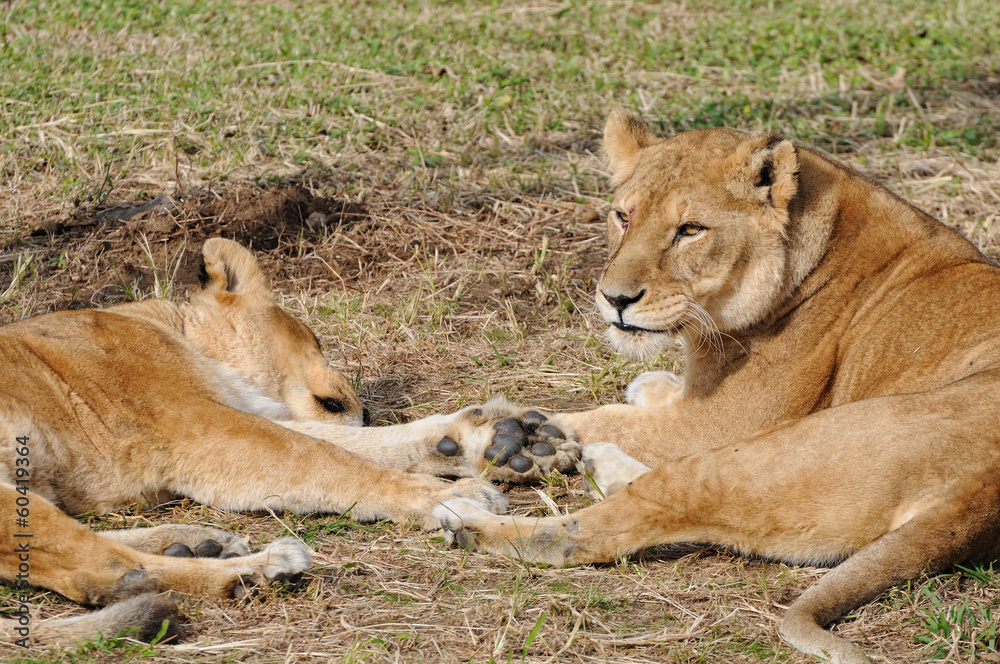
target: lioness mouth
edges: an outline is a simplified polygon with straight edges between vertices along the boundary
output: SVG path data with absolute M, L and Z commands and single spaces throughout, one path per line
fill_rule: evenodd
M 615 321 L 611 323 L 617 328 L 625 332 L 635 334 L 642 333 L 665 334 L 675 334 L 680 330 L 684 323 L 681 323 L 676 326 L 666 330 L 658 330 L 645 328 L 631 325 Z

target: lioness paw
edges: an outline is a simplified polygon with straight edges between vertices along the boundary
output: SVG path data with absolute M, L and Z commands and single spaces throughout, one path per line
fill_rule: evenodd
M 597 500 L 605 498 L 621 489 L 651 469 L 628 455 L 617 445 L 611 443 L 592 443 L 583 447 L 582 462 L 584 470 L 584 481 L 589 496 Z
M 639 374 L 627 387 L 625 397 L 627 403 L 641 407 L 668 405 L 681 397 L 683 386 L 683 380 L 674 373 L 667 371 L 652 371 Z
M 455 450 L 455 454 L 462 453 L 486 478 L 519 483 L 536 482 L 553 471 L 571 472 L 580 458 L 581 447 L 575 440 L 575 434 L 557 419 L 534 409 L 519 407 L 502 398 L 496 398 L 481 406 L 467 408 L 458 413 L 462 425 L 469 430 L 462 435 L 463 442 L 456 451 L 454 439 L 443 439 L 438 445 L 438 451 L 444 453 Z

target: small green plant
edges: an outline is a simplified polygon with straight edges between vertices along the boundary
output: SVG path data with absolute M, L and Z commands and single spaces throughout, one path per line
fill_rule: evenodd
M 0 305 L 5 304 L 10 300 L 26 280 L 26 276 L 30 270 L 32 263 L 32 254 L 25 252 L 16 258 L 13 270 L 10 284 L 0 295 Z
M 921 609 L 923 616 L 922 623 L 927 633 L 916 638 L 918 642 L 925 644 L 925 649 L 933 659 L 943 659 L 955 650 L 961 656 L 973 657 L 977 653 L 996 653 L 998 644 L 998 626 L 996 620 L 1000 618 L 1000 613 L 994 614 L 994 608 L 978 602 L 964 601 L 956 607 L 945 607 L 934 597 L 934 607 Z
M 924 645 L 924 650 L 931 659 L 941 659 L 956 655 L 962 658 L 975 659 L 977 654 L 995 653 L 1000 642 L 998 638 L 1000 617 L 995 604 L 977 601 L 967 598 L 957 605 L 945 605 L 934 591 L 936 584 L 929 584 L 920 588 L 920 592 L 931 605 L 920 608 L 921 623 L 926 632 L 915 639 Z M 982 583 L 996 583 L 996 575 L 991 564 L 988 568 L 978 567 L 959 567 L 961 574 L 956 577 L 968 576 Z
M 546 613 L 542 612 L 525 641 L 522 651 L 522 661 L 526 660 L 528 651 L 533 642 L 535 641 L 547 617 Z

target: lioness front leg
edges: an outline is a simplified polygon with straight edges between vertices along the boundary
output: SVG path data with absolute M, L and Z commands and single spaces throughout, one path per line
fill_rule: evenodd
M 332 443 L 385 467 L 445 477 L 485 477 L 497 480 L 522 483 L 533 482 L 554 471 L 568 472 L 574 469 L 582 453 L 573 432 L 556 418 L 532 409 L 519 407 L 501 398 L 496 398 L 483 405 L 468 407 L 449 415 L 435 415 L 402 425 L 361 429 L 313 422 L 277 422 L 283 426 Z
M 658 375 L 667 372 L 654 372 L 649 384 L 641 383 L 642 390 L 634 395 L 637 404 L 609 404 L 587 411 L 558 414 L 559 420 L 575 432 L 577 441 L 585 447 L 593 443 L 613 442 L 629 457 L 648 467 L 655 467 L 664 462 L 724 445 L 734 440 L 740 440 L 782 419 L 781 414 L 745 408 L 745 395 L 725 395 L 714 400 L 689 398 L 680 393 L 664 394 L 671 381 Z
M 680 542 L 707 542 L 790 563 L 841 564 L 792 604 L 781 627 L 786 638 L 800 650 L 853 664 L 868 661 L 861 649 L 821 627 L 900 582 L 943 569 L 969 558 L 994 560 L 1000 552 L 995 525 L 1000 517 L 1000 487 L 995 474 L 996 465 L 977 462 L 997 455 L 993 441 L 974 442 L 964 433 L 969 429 L 994 431 L 999 424 L 992 412 L 967 407 L 976 395 L 987 393 L 991 376 L 967 380 L 927 394 L 882 397 L 827 409 L 735 443 L 665 462 L 602 502 L 568 516 L 535 519 L 491 515 L 464 501 L 449 501 L 435 510 L 445 529 L 461 542 L 526 560 L 562 565 L 609 561 L 652 545 Z

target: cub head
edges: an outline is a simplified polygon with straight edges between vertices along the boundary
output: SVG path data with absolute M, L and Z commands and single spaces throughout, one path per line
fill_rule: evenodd
M 623 354 L 639 357 L 653 354 L 679 333 L 689 349 L 698 347 L 714 335 L 741 330 L 763 319 L 790 287 L 788 246 L 789 204 L 797 192 L 798 156 L 792 143 L 777 136 L 745 134 L 727 129 L 692 131 L 667 139 L 656 138 L 642 121 L 622 111 L 612 112 L 605 129 L 605 148 L 617 189 L 607 224 L 611 256 L 598 283 L 597 304 L 609 326 L 608 339 Z
M 327 363 L 317 338 L 308 327 L 279 307 L 254 256 L 239 244 L 222 238 L 212 238 L 204 243 L 200 290 L 194 293 L 184 313 L 185 337 L 209 357 L 225 367 L 219 379 L 221 389 L 234 407 L 275 419 L 322 421 L 341 424 L 360 424 L 368 418 L 358 396 L 347 379 Z

